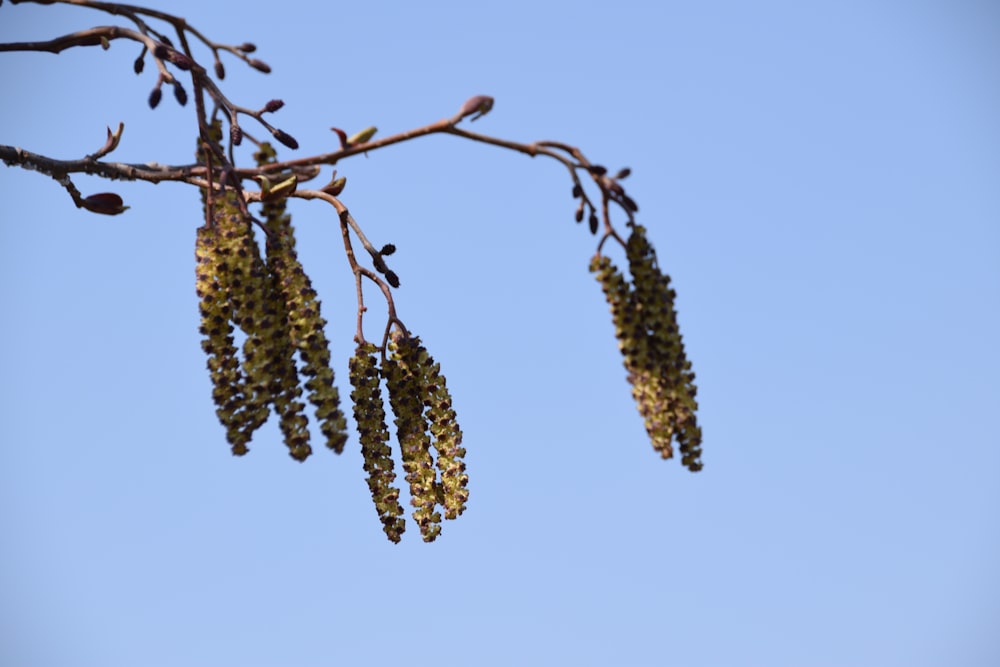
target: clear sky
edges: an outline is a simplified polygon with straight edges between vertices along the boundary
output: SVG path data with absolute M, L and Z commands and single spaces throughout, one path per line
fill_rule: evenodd
M 399 546 L 385 540 L 369 499 L 356 438 L 339 458 L 321 449 L 303 465 L 288 458 L 275 422 L 257 434 L 248 457 L 232 458 L 214 413 L 199 333 L 192 244 L 201 213 L 191 187 L 76 180 L 85 193 L 114 190 L 133 208 L 118 218 L 85 213 L 49 178 L 19 169 L 0 169 L 0 412 L 0 664 L 25 666 L 518 665 L 981 667 L 1000 665 L 1000 314 L 1000 7 L 990 1 L 762 2 L 176 2 L 162 3 L 220 42 L 254 41 L 274 72 L 266 76 L 227 60 L 226 93 L 245 107 L 285 99 L 274 121 L 300 141 L 300 156 L 334 149 L 333 125 L 352 131 L 376 124 L 383 135 L 449 116 L 473 93 L 493 94 L 497 106 L 474 129 L 517 140 L 559 139 L 579 146 L 596 162 L 634 170 L 626 185 L 678 291 L 681 328 L 698 376 L 706 469 L 695 475 L 653 453 L 629 393 L 605 302 L 587 268 L 595 239 L 574 222 L 569 181 L 560 165 L 446 137 L 426 138 L 338 165 L 349 181 L 343 198 L 375 243 L 395 242 L 399 313 L 444 367 L 465 434 L 472 491 L 469 510 L 428 546 L 412 526 Z M 118 161 L 184 163 L 192 161 L 194 116 L 167 96 L 155 112 L 145 105 L 156 74 L 131 72 L 138 48 L 118 41 L 110 48 L 51 54 L 0 54 L 0 142 L 68 160 L 99 149 L 107 125 L 126 122 Z M 342 393 L 354 324 L 353 286 L 333 215 L 323 204 L 294 204 L 302 260 L 320 292 Z M 115 20 L 89 10 L 4 4 L 0 9 L 0 41 L 42 39 Z

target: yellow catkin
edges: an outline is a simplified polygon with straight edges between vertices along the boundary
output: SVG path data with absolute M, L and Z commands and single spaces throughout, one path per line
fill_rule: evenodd
M 266 296 L 264 267 L 254 235 L 252 222 L 241 214 L 230 194 L 213 203 L 213 223 L 225 256 L 226 267 L 224 285 L 232 309 L 231 318 L 246 336 L 243 347 L 243 371 L 246 381 L 246 399 L 244 407 L 243 428 L 248 439 L 268 419 L 270 398 L 267 388 L 267 358 L 257 350 L 260 346 L 260 327 L 263 322 Z
M 198 228 L 196 244 L 196 288 L 201 318 L 200 332 L 203 336 L 202 347 L 208 357 L 207 364 L 213 386 L 212 394 L 218 418 L 226 429 L 227 438 L 235 455 L 247 454 L 250 435 L 244 427 L 246 412 L 244 408 L 247 402 L 245 383 L 233 337 L 232 308 L 225 285 L 227 271 L 224 267 L 226 259 L 222 252 L 219 235 L 214 226 L 208 225 Z
M 275 405 L 281 418 L 281 427 L 292 456 L 301 460 L 309 455 L 308 434 L 308 421 L 303 411 L 305 406 L 299 399 L 303 392 L 298 386 L 298 374 L 307 378 L 303 385 L 313 406 L 328 448 L 338 453 L 342 452 L 347 439 L 346 419 L 340 408 L 339 392 L 334 384 L 334 373 L 330 364 L 329 346 L 324 331 L 326 322 L 321 316 L 319 299 L 299 261 L 295 249 L 294 229 L 285 208 L 285 200 L 280 198 L 263 203 L 262 213 L 268 234 L 266 246 L 266 268 L 269 278 L 271 313 L 282 337 L 282 344 L 274 356 L 280 369 L 282 391 L 277 395 Z M 276 159 L 273 147 L 264 143 L 255 155 L 258 164 L 268 164 Z M 298 353 L 302 366 L 300 371 L 295 370 L 291 350 Z M 291 376 L 295 376 L 295 388 L 291 384 Z
M 462 445 L 463 433 L 458 423 L 451 396 L 448 390 L 445 377 L 440 371 L 440 366 L 428 353 L 421 363 L 421 383 L 426 416 L 433 439 L 433 446 L 437 453 L 436 465 L 440 474 L 440 504 L 444 507 L 444 519 L 455 519 L 465 511 L 469 495 L 467 487 L 468 479 L 464 457 L 466 452 Z
M 440 532 L 441 513 L 435 510 L 443 491 L 438 481 L 430 449 L 431 445 L 427 419 L 423 413 L 423 394 L 421 378 L 421 358 L 419 340 L 394 332 L 390 347 L 391 355 L 382 366 L 382 374 L 386 381 L 402 456 L 403 466 L 409 486 L 414 519 L 419 527 L 423 541 L 432 542 Z
M 697 410 L 695 376 L 687 359 L 677 320 L 675 304 L 676 293 L 670 286 L 670 278 L 659 269 L 655 251 L 646 238 L 644 227 L 635 226 L 627 242 L 626 252 L 633 281 L 632 294 L 642 326 L 646 332 L 651 374 L 654 379 L 657 408 L 666 413 L 682 454 L 682 464 L 694 471 L 701 470 L 701 431 L 695 416 Z
M 380 387 L 380 379 L 375 355 L 378 350 L 374 345 L 366 343 L 358 346 L 349 363 L 350 382 L 354 389 L 351 394 L 354 415 L 358 430 L 365 470 L 368 474 L 368 486 L 384 531 L 390 541 L 398 543 L 405 528 L 404 510 L 399 502 L 400 490 L 393 485 L 396 476 L 389 441 L 390 435 L 385 421 L 386 415 Z
M 672 458 L 674 453 L 672 442 L 676 439 L 682 454 L 682 464 L 694 472 L 701 469 L 701 432 L 695 417 L 696 410 L 694 376 L 687 361 L 677 323 L 674 302 L 675 293 L 669 286 L 670 278 L 659 271 L 654 250 L 646 239 L 644 228 L 636 226 L 628 241 L 626 250 L 632 280 L 631 285 L 607 257 L 600 256 L 593 258 L 590 269 L 596 274 L 611 308 L 612 316 L 633 396 L 654 449 L 664 458 Z
M 275 277 L 275 285 L 283 300 L 289 339 L 297 352 L 302 363 L 300 374 L 308 378 L 304 384 L 310 402 L 314 405 L 321 430 L 326 437 L 326 446 L 337 453 L 342 453 L 347 438 L 345 417 L 339 406 L 339 393 L 334 383 L 334 374 L 330 364 L 329 348 L 324 329 L 326 322 L 320 314 L 320 303 L 308 277 L 299 262 L 294 249 L 293 227 L 286 221 L 278 218 L 268 221 L 267 262 L 268 271 Z

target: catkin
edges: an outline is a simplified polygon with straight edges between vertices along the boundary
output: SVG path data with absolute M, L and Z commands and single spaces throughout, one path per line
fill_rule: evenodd
M 373 344 L 360 344 L 349 362 L 350 383 L 354 388 L 351 394 L 354 414 L 360 441 L 365 470 L 368 474 L 368 486 L 384 531 L 391 541 L 398 543 L 405 528 L 404 510 L 399 502 L 400 490 L 393 485 L 396 476 L 389 438 L 389 431 L 385 421 L 386 416 L 380 388 L 380 378 L 375 355 L 378 350 Z
M 590 270 L 596 273 L 610 307 L 617 337 L 633 396 L 654 449 L 664 458 L 673 458 L 673 444 L 676 440 L 681 452 L 683 465 L 692 471 L 701 470 L 701 431 L 697 424 L 695 413 L 697 409 L 695 378 L 685 354 L 682 338 L 679 332 L 674 301 L 676 294 L 670 286 L 670 279 L 658 267 L 655 252 L 645 236 L 645 229 L 636 225 L 626 244 L 626 251 L 631 277 L 631 284 L 606 256 L 598 256 L 592 260 Z

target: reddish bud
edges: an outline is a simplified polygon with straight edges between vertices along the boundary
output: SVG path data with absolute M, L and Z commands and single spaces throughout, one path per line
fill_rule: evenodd
M 148 103 L 151 109 L 155 109 L 159 104 L 161 100 L 162 96 L 162 89 L 158 86 L 152 90 L 148 99 Z
M 603 175 L 607 173 L 607 169 L 603 166 L 599 165 L 593 165 L 587 168 L 590 173 L 597 175 Z
M 621 180 L 627 178 L 631 172 L 630 168 L 626 167 L 620 170 L 615 176 L 615 180 Z
M 334 127 L 330 130 L 335 132 L 338 136 L 342 149 L 346 149 L 348 146 L 348 138 L 345 132 L 339 128 Z
M 459 111 L 459 116 L 463 118 L 470 115 L 475 114 L 470 120 L 475 120 L 489 112 L 492 108 L 494 104 L 494 98 L 486 95 L 477 95 L 468 99 L 462 106 Z
M 574 184 L 572 191 L 573 198 L 577 198 L 581 197 L 583 192 L 582 187 L 578 184 Z
M 591 212 L 588 221 L 590 231 L 592 234 L 596 234 L 598 229 L 598 220 L 597 215 L 593 212 Z
M 255 69 L 264 73 L 270 73 L 272 68 L 264 62 L 260 60 L 254 59 L 250 59 L 248 62 L 249 65 Z
M 581 201 L 575 212 L 575 221 L 578 223 L 582 222 L 584 214 L 584 205 L 582 201 Z
M 294 150 L 298 148 L 299 146 L 298 142 L 290 135 L 279 129 L 275 129 L 273 133 L 274 138 L 285 146 Z
M 272 113 L 277 111 L 284 106 L 284 102 L 279 99 L 273 99 L 268 101 L 263 108 L 262 112 Z
M 231 142 L 234 146 L 238 146 L 242 143 L 243 133 L 241 127 L 236 124 L 230 125 L 230 138 Z
M 140 56 L 134 61 L 133 66 L 134 71 L 137 75 L 141 74 L 144 69 L 144 60 L 143 56 Z
M 217 78 L 221 80 L 225 78 L 225 68 L 220 60 L 216 60 L 214 64 L 215 73 Z
M 252 43 L 246 42 L 236 47 L 238 50 L 244 53 L 251 53 L 256 51 L 256 46 Z
M 114 193 L 98 193 L 89 196 L 81 200 L 79 205 L 91 212 L 108 215 L 114 215 L 121 214 L 130 207 L 124 206 L 122 198 L 118 195 Z
M 628 196 L 623 194 L 622 196 L 622 200 L 627 209 L 634 213 L 638 211 L 638 207 L 635 201 Z

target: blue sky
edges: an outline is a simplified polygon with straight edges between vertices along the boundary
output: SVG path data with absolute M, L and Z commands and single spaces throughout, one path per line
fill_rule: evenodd
M 284 98 L 276 123 L 300 140 L 299 156 L 335 148 L 331 126 L 394 132 L 450 116 L 470 94 L 493 94 L 497 106 L 474 129 L 516 140 L 554 139 L 578 145 L 596 162 L 634 170 L 626 185 L 677 289 L 681 328 L 698 376 L 706 469 L 695 475 L 654 455 L 629 395 L 606 304 L 586 268 L 595 240 L 574 223 L 570 184 L 559 165 L 445 137 L 430 137 L 338 165 L 349 181 L 343 198 L 374 243 L 395 242 L 399 313 L 443 366 L 464 431 L 471 484 L 470 509 L 431 546 L 420 542 L 412 525 L 400 546 L 385 541 L 369 499 L 356 439 L 340 458 L 321 450 L 303 465 L 289 459 L 273 422 L 256 435 L 250 455 L 233 459 L 214 415 L 198 332 L 192 247 L 201 212 L 190 187 L 76 180 L 85 193 L 115 189 L 133 208 L 116 218 L 83 213 L 51 179 L 16 168 L 0 171 L 0 304 L 4 317 L 0 362 L 0 662 L 12 665 L 371 665 L 986 666 L 1000 663 L 1000 448 L 998 444 L 1000 315 L 1000 10 L 991 2 L 419 3 L 178 2 L 170 8 L 219 42 L 253 41 L 274 71 L 269 77 L 227 61 L 226 93 L 245 107 Z M 154 74 L 133 75 L 134 47 L 117 41 L 109 51 L 0 55 L 0 142 L 61 158 L 81 157 L 102 145 L 105 126 L 126 122 L 118 161 L 188 163 L 194 146 L 192 115 L 167 96 L 155 112 L 145 105 Z M 353 331 L 353 287 L 333 216 L 320 204 L 293 205 L 302 259 L 320 292 L 342 393 Z M 0 6 L 0 41 L 42 39 L 114 20 L 80 8 Z

